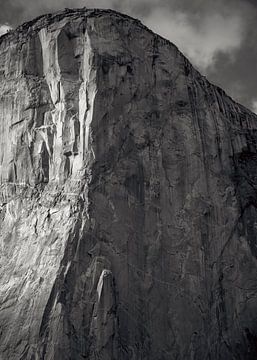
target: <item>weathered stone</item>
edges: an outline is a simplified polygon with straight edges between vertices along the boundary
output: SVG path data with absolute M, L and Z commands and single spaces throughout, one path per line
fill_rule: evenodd
M 257 355 L 257 259 L 257 162 L 257 117 L 202 77 L 172 43 L 153 33 L 136 20 L 112 11 L 82 9 L 43 16 L 0 38 L 0 245 L 0 360 L 21 360 L 110 359 L 114 360 L 227 359 L 256 359 Z

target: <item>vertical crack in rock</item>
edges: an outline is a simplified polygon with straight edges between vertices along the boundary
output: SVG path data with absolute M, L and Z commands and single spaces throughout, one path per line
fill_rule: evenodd
M 116 303 L 115 298 L 115 293 L 113 277 L 111 271 L 104 269 L 101 274 L 97 286 L 97 298 L 94 309 L 91 327 L 91 335 L 94 339 L 91 346 L 92 350 L 92 359 L 98 358 L 110 359 L 118 359 L 116 339 L 117 335 Z
M 57 30 L 54 34 L 48 33 L 46 29 L 43 28 L 39 33 L 42 47 L 44 74 L 49 90 L 54 108 L 52 112 L 53 123 L 55 128 L 55 136 L 53 146 L 55 150 L 53 161 L 55 165 L 55 171 L 59 172 L 60 163 L 61 159 L 62 143 L 62 132 L 63 122 L 66 116 L 66 110 L 64 96 L 64 91 L 61 82 L 61 77 L 59 64 L 58 59 L 58 52 L 57 41 L 60 30 Z M 58 177 L 56 180 L 59 181 Z

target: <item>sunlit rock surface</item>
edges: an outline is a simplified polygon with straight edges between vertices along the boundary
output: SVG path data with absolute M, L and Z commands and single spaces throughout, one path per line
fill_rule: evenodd
M 196 71 L 174 45 L 145 28 L 140 22 L 115 12 L 83 9 L 43 16 L 0 38 L 0 315 L 0 360 L 97 360 L 243 359 L 257 359 L 257 116 L 235 102 L 220 89 L 212 85 Z

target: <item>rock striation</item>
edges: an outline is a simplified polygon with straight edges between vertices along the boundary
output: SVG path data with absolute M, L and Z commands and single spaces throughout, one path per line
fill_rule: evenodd
M 91 9 L 67 10 L 59 13 L 43 16 L 1 37 L 0 44 L 0 360 L 168 360 L 172 359 L 249 360 L 257 357 L 257 116 L 237 103 L 199 74 L 173 44 L 150 31 L 137 20 L 113 11 Z

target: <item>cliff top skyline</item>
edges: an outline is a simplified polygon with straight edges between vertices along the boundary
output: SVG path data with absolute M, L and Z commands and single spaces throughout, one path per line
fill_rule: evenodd
M 255 79 L 257 74 L 256 62 L 257 54 L 257 47 L 255 43 L 257 32 L 255 25 L 257 14 L 257 3 L 251 0 L 219 0 L 214 2 L 210 0 L 196 0 L 192 1 L 186 0 L 152 0 L 148 1 L 144 0 L 126 0 L 122 1 L 112 0 L 63 0 L 59 1 L 55 0 L 37 1 L 27 0 L 23 1 L 19 0 L 1 0 L 0 34 L 4 33 L 10 28 L 14 28 L 22 23 L 42 14 L 57 11 L 66 7 L 75 8 L 81 7 L 108 8 L 122 12 L 137 18 L 154 31 L 172 42 L 187 56 L 194 66 L 212 82 L 221 87 L 233 98 L 253 111 L 257 113 L 257 87 Z

